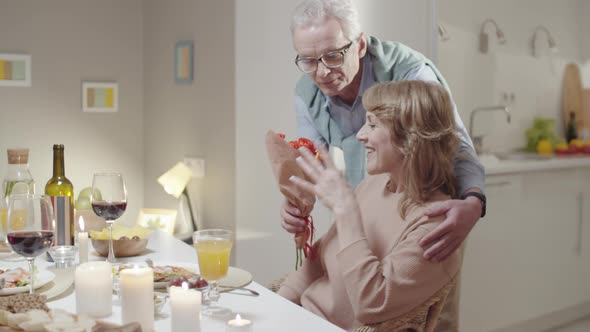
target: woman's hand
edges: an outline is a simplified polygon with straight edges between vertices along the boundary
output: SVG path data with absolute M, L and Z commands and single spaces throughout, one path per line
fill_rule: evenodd
M 307 148 L 303 147 L 298 149 L 302 156 L 296 159 L 297 163 L 309 178 L 311 182 L 294 176 L 289 179 L 302 189 L 318 196 L 322 203 L 337 214 L 344 211 L 349 208 L 351 201 L 354 201 L 354 193 L 352 188 L 345 180 L 341 171 L 336 168 L 326 149 L 321 145 L 318 150 L 322 161 L 318 160 Z

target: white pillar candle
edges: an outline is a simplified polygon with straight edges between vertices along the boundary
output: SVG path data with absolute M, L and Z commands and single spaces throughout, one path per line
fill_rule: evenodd
M 181 287 L 172 286 L 169 291 L 171 312 L 171 328 L 172 332 L 180 332 L 191 331 L 196 332 L 200 331 L 201 292 L 196 290 L 189 289 L 187 283 L 183 283 Z
M 76 312 L 79 314 L 87 314 L 96 318 L 109 316 L 112 312 L 112 267 L 110 263 L 103 261 L 83 263 L 76 268 L 75 273 Z
M 125 269 L 120 272 L 119 277 L 119 284 L 121 297 L 122 317 L 122 323 L 125 324 L 133 322 L 138 322 L 141 326 L 142 331 L 147 332 L 153 331 L 154 325 L 153 270 L 148 267 L 140 267 L 134 266 L 133 268 Z
M 252 332 L 253 330 L 253 324 L 251 320 L 240 318 L 242 317 L 238 314 L 237 314 L 235 319 L 228 321 L 226 325 L 226 332 Z
M 79 221 L 80 232 L 78 234 L 78 244 L 79 258 L 79 262 L 80 264 L 84 263 L 88 261 L 88 233 L 84 231 L 85 227 L 84 220 L 82 216 L 80 216 Z

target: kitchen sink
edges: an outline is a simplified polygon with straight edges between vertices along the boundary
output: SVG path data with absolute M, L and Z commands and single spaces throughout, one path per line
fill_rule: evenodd
M 494 155 L 500 160 L 524 161 L 535 161 L 552 159 L 554 157 L 551 155 L 547 156 L 534 153 L 524 152 L 517 151 L 519 152 L 509 152 L 495 153 Z
M 489 153 L 478 155 L 480 161 L 485 164 L 493 164 L 504 161 L 540 161 L 554 158 L 551 156 L 545 156 L 532 153 L 517 151 L 515 152 L 507 152 Z

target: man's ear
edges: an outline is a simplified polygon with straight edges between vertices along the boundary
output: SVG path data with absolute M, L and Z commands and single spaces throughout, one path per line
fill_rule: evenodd
M 363 58 L 365 55 L 367 51 L 367 40 L 365 35 L 363 31 L 358 38 L 359 50 L 359 58 Z

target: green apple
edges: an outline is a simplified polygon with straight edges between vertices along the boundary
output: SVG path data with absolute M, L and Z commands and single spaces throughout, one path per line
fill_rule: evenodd
M 91 210 L 91 202 L 89 197 L 80 197 L 75 201 L 74 205 L 75 209 L 80 210 Z
M 92 192 L 92 187 L 84 187 L 80 192 L 78 196 L 80 198 L 88 198 L 88 200 L 90 200 Z M 102 196 L 99 190 L 97 188 L 94 193 L 95 195 L 95 200 L 102 200 Z

